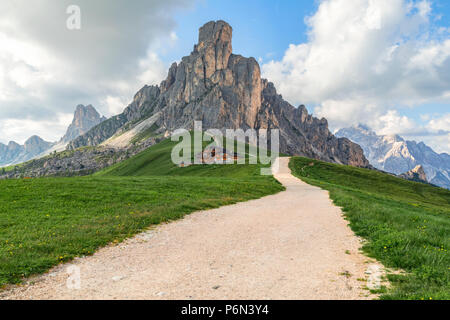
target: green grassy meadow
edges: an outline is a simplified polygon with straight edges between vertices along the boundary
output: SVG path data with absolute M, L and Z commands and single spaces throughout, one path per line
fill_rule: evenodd
M 387 275 L 392 287 L 381 290 L 382 299 L 412 299 L 423 300 L 450 299 L 450 218 L 450 191 L 424 184 L 408 181 L 375 171 L 327 163 L 310 159 L 294 157 L 289 164 L 293 174 L 308 183 L 329 191 L 334 203 L 342 208 L 354 232 L 368 241 L 363 248 L 368 255 L 377 259 L 387 267 L 406 271 L 401 275 Z
M 214 208 L 279 192 L 284 189 L 272 176 L 260 176 L 261 165 L 197 165 L 181 168 L 173 164 L 170 158 L 172 149 L 176 143 L 166 140 L 129 159 L 87 177 L 0 180 L 0 287 L 8 284 L 19 283 L 31 275 L 45 272 L 54 266 L 80 256 L 93 254 L 97 249 L 111 243 L 117 243 L 154 225 L 175 220 L 195 211 Z M 355 233 L 368 241 L 363 248 L 366 254 L 377 259 L 389 268 L 404 270 L 405 274 L 388 274 L 391 287 L 380 290 L 383 299 L 450 299 L 450 191 L 424 184 L 404 180 L 380 172 L 332 164 L 295 156 L 290 163 L 293 174 L 308 183 L 330 191 L 330 195 L 336 204 L 342 208 Z
M 178 219 L 194 211 L 213 208 L 261 197 L 279 192 L 285 189 L 272 177 L 259 175 L 260 165 L 204 165 L 181 168 L 176 167 L 169 159 L 173 143 L 169 141 L 164 141 L 125 161 L 92 176 L 84 177 L 0 180 L 0 286 L 21 282 L 24 278 L 49 270 L 52 266 L 69 261 L 75 257 L 94 253 L 97 249 L 112 242 L 119 242 L 153 225 Z

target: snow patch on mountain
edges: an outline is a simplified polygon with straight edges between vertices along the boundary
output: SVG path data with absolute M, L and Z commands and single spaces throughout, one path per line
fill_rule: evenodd
M 422 142 L 408 141 L 397 135 L 378 135 L 368 127 L 363 125 L 359 125 L 355 127 L 345 128 L 338 131 L 335 135 L 338 137 L 345 137 L 360 145 L 362 148 L 366 157 L 374 167 L 381 170 L 399 175 L 408 172 L 421 165 L 426 174 L 428 181 L 433 184 L 445 188 L 450 189 L 450 155 L 445 153 L 439 154 L 426 145 Z

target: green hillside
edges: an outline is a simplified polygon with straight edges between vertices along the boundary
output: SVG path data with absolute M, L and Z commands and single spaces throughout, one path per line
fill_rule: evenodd
M 167 176 L 193 176 L 238 178 L 240 179 L 248 177 L 261 178 L 260 171 L 261 167 L 269 167 L 266 165 L 218 165 L 214 164 L 210 165 L 197 165 L 181 168 L 171 162 L 171 154 L 172 148 L 178 143 L 167 140 L 162 142 L 153 146 L 133 157 L 103 170 L 95 174 L 95 176 Z M 205 148 L 209 143 L 204 143 Z M 248 154 L 246 158 L 248 161 Z
M 118 242 L 156 224 L 181 218 L 185 215 L 198 210 L 214 208 L 233 203 L 255 199 L 282 191 L 283 187 L 273 177 L 259 175 L 260 165 L 206 165 L 178 168 L 170 160 L 171 149 L 174 144 L 169 141 L 164 141 L 126 161 L 118 164 L 93 176 L 85 177 L 0 180 L 0 286 L 10 283 L 16 283 L 33 274 L 45 272 L 57 264 L 69 261 L 77 256 L 93 254 L 95 250 L 112 242 Z
M 155 224 L 178 219 L 192 212 L 258 198 L 281 191 L 283 187 L 272 177 L 259 175 L 262 165 L 198 165 L 180 168 L 171 162 L 171 150 L 176 143 L 166 140 L 133 157 L 88 177 L 0 180 L 0 286 L 10 283 L 16 283 L 33 274 L 44 272 L 57 264 L 69 261 L 77 256 L 93 254 L 98 248 L 113 242 L 119 242 Z M 450 299 L 450 257 L 448 251 L 450 244 L 450 191 L 423 184 L 408 181 L 375 171 L 331 164 L 309 159 L 294 157 L 290 164 L 293 173 L 304 181 L 330 191 L 330 195 L 337 205 L 342 207 L 356 234 L 368 240 L 364 247 L 365 252 L 389 267 L 406 271 L 406 275 L 389 275 L 392 288 L 382 290 L 384 299 Z
M 406 271 L 406 275 L 388 275 L 393 288 L 384 292 L 383 299 L 450 299 L 450 255 L 448 251 L 450 247 L 450 191 L 425 184 L 408 181 L 386 174 L 369 170 L 326 163 L 309 159 L 294 157 L 290 163 L 292 172 L 307 183 L 318 186 L 329 191 L 334 203 L 342 208 L 356 234 L 368 240 L 364 247 L 366 253 L 382 262 L 386 266 Z

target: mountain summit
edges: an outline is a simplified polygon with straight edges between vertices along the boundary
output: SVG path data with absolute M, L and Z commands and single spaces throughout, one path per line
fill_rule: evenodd
M 0 144 L 0 167 L 22 163 L 27 161 L 45 156 L 55 151 L 59 152 L 65 150 L 68 143 L 74 139 L 90 130 L 91 128 L 105 120 L 105 117 L 101 117 L 94 107 L 91 105 L 86 106 L 82 105 L 78 105 L 74 113 L 74 117 L 72 122 L 65 134 L 58 143 L 45 141 L 36 135 L 31 137 L 22 145 L 20 145 L 15 142 L 10 142 L 8 145 Z
M 70 143 L 70 148 L 75 149 L 83 146 L 104 143 L 114 145 L 113 137 L 130 130 L 138 123 L 143 123 L 140 127 L 157 126 L 160 133 L 169 134 L 178 128 L 192 129 L 195 121 L 203 121 L 203 128 L 232 129 L 280 129 L 280 138 L 281 152 L 293 155 L 306 156 L 332 162 L 364 167 L 370 166 L 361 148 L 347 139 L 337 139 L 328 129 L 328 122 L 324 119 L 317 119 L 308 114 L 305 105 L 295 108 L 278 95 L 274 86 L 271 82 L 261 78 L 260 66 L 254 58 L 247 58 L 232 53 L 232 37 L 233 31 L 230 25 L 223 21 L 210 21 L 200 28 L 198 42 L 189 56 L 183 57 L 180 63 L 175 63 L 171 66 L 166 79 L 158 86 L 145 86 L 135 96 L 133 101 L 123 113 L 108 120 Z M 123 146 L 123 136 L 120 145 Z
M 85 106 L 80 104 L 76 108 L 73 120 L 71 124 L 68 128 L 65 135 L 62 138 L 60 142 L 67 143 L 90 130 L 93 127 L 97 125 L 107 119 L 100 116 L 96 109 L 91 105 Z
M 12 141 L 5 145 L 0 143 L 0 167 L 23 162 L 27 161 L 39 155 L 43 152 L 53 147 L 55 143 L 48 142 L 37 136 L 33 136 L 26 140 L 23 146 L 17 143 Z
M 335 135 L 339 137 L 346 137 L 358 144 L 363 148 L 365 155 L 372 165 L 378 169 L 399 175 L 412 170 L 420 165 L 425 173 L 421 178 L 425 177 L 432 184 L 445 188 L 450 189 L 450 155 L 445 153 L 439 154 L 435 152 L 429 147 L 422 142 L 408 141 L 397 135 L 378 135 L 368 127 L 359 125 L 359 126 L 341 129 Z

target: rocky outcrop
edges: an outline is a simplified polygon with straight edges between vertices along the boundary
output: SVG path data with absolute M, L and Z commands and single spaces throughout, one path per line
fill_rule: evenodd
M 127 123 L 127 119 L 124 114 L 120 114 L 109 119 L 96 126 L 89 131 L 85 134 L 75 139 L 68 144 L 68 149 L 73 150 L 85 146 L 95 146 L 101 143 L 109 138 L 117 132 Z
M 37 155 L 50 148 L 54 143 L 49 142 L 45 141 L 41 138 L 35 135 L 35 136 L 30 137 L 24 144 L 24 148 L 26 153 L 32 155 Z
M 68 144 L 68 149 L 73 150 L 85 146 L 95 146 L 102 143 L 116 134 L 117 135 L 130 129 L 141 120 L 151 117 L 154 113 L 155 105 L 157 98 L 160 94 L 160 89 L 155 86 L 144 86 L 134 97 L 133 102 L 120 114 L 112 117 L 102 122 L 94 127 L 85 134 L 75 139 Z
M 311 117 L 304 106 L 296 108 L 284 100 L 277 92 L 273 84 L 266 80 L 262 79 L 259 65 L 254 58 L 246 58 L 232 53 L 232 27 L 223 21 L 211 21 L 200 28 L 198 43 L 190 55 L 182 58 L 181 62 L 172 65 L 165 80 L 158 86 L 147 86 L 140 90 L 132 102 L 122 114 L 97 126 L 86 134 L 73 141 L 69 147 L 73 149 L 83 146 L 99 144 L 114 135 L 132 128 L 137 123 L 158 113 L 161 114 L 156 124 L 161 132 L 171 132 L 178 128 L 193 129 L 194 121 L 203 121 L 203 128 L 232 129 L 280 129 L 281 152 L 293 155 L 305 156 L 333 162 L 363 167 L 369 166 L 361 148 L 346 138 L 338 139 L 328 129 L 327 120 Z
M 400 177 L 401 177 L 408 180 L 427 183 L 429 181 L 428 180 L 423 167 L 420 164 L 413 169 L 407 172 L 400 175 Z
M 157 143 L 161 142 L 161 138 L 157 137 L 151 137 L 139 145 L 120 150 L 101 146 L 97 147 L 80 148 L 76 150 L 58 153 L 54 153 L 38 159 L 31 160 L 18 166 L 0 170 L 0 179 L 23 178 L 33 178 L 47 176 L 56 176 L 63 177 L 89 175 L 104 168 L 115 164 L 131 157 Z
M 92 128 L 107 119 L 105 117 L 101 117 L 95 108 L 91 105 L 86 106 L 82 105 L 78 105 L 74 113 L 74 117 L 72 123 L 68 128 L 65 135 L 62 137 L 61 142 L 64 143 L 68 143 L 81 135 L 85 134 L 87 132 Z
M 422 142 L 408 141 L 397 135 L 378 135 L 365 125 L 360 125 L 355 127 L 347 128 L 339 130 L 336 134 L 339 137 L 346 137 L 358 144 L 363 148 L 365 154 L 371 165 L 378 169 L 398 175 L 412 170 L 418 166 L 422 166 L 429 183 L 445 188 L 450 189 L 450 155 L 445 153 L 439 154 L 435 152 L 429 147 Z

